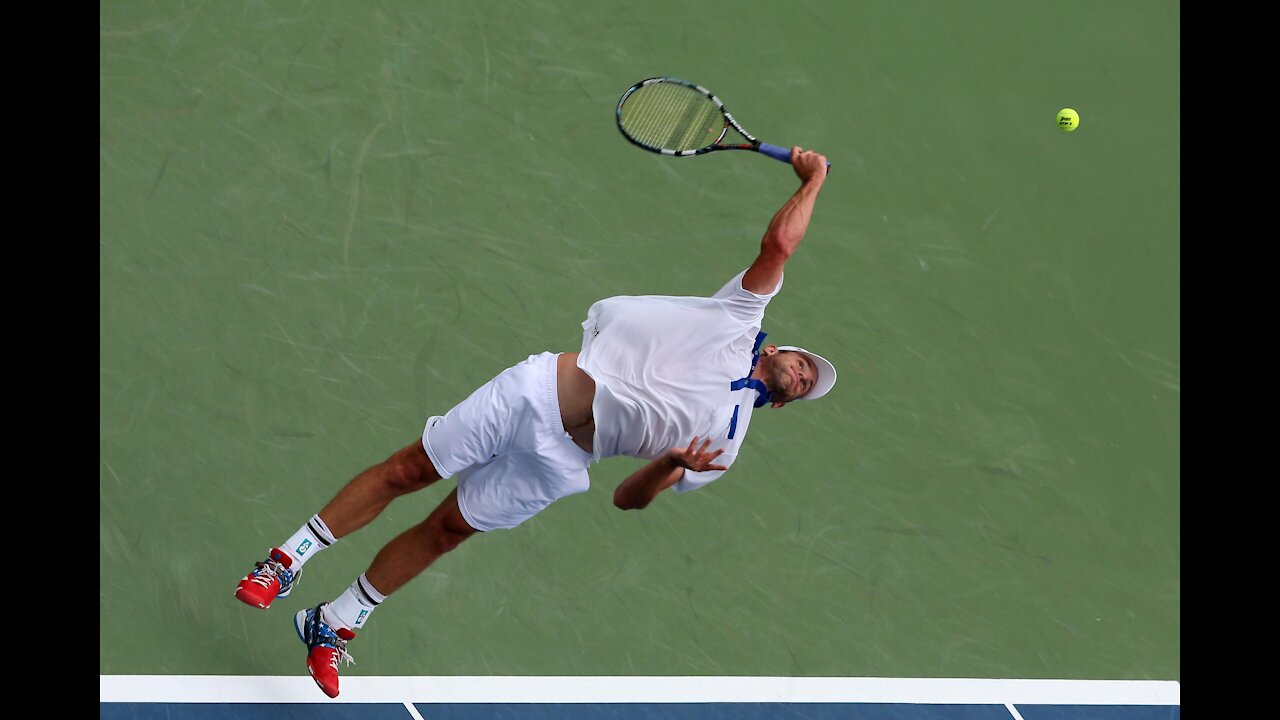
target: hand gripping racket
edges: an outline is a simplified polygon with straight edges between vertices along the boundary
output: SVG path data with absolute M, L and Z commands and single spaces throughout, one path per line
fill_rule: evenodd
M 632 143 L 646 150 L 670 156 L 694 156 L 720 150 L 754 150 L 780 161 L 790 163 L 790 149 L 760 141 L 745 130 L 725 108 L 721 100 L 705 88 L 687 81 L 668 77 L 654 77 L 635 84 L 622 95 L 617 107 L 617 124 L 623 135 Z M 731 126 L 749 142 L 726 145 L 723 140 Z

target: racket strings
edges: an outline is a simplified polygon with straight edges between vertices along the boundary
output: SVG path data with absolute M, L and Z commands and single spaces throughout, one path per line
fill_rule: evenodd
M 651 136 L 661 137 L 659 144 L 663 147 L 682 150 L 686 149 L 687 140 L 682 140 L 680 136 L 688 134 L 690 120 L 688 111 L 696 99 L 692 92 L 680 86 L 652 85 L 649 94 L 654 96 L 652 103 L 653 113 L 646 127 Z
M 688 91 L 673 92 L 673 88 L 660 85 L 650 85 L 637 91 L 624 108 L 623 127 L 629 131 L 633 137 L 643 143 L 658 147 L 681 150 L 685 147 L 675 147 L 675 135 L 687 129 L 680 127 L 677 119 L 680 113 L 681 106 L 687 103 L 690 95 Z
M 636 90 L 623 106 L 621 120 L 622 129 L 635 140 L 646 145 L 681 152 L 706 147 L 720 139 L 724 125 L 723 117 L 717 104 L 704 94 L 686 86 L 666 83 L 656 83 Z

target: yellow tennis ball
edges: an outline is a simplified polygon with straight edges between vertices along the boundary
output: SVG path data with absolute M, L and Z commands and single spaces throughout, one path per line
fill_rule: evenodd
M 1075 130 L 1079 124 L 1079 116 L 1075 110 L 1070 108 L 1064 108 L 1058 114 L 1057 122 L 1060 129 L 1065 132 L 1069 132 Z

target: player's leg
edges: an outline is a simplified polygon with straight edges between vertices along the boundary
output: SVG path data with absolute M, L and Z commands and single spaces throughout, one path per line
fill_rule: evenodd
M 367 571 L 335 600 L 298 613 L 294 624 L 308 648 L 308 669 L 323 691 L 333 697 L 338 693 L 338 663 L 350 658 L 345 645 L 387 597 L 475 532 L 514 527 L 560 497 L 587 490 L 589 482 L 586 472 L 591 456 L 573 443 L 562 427 L 556 399 L 555 354 L 542 353 L 504 371 L 442 417 L 429 418 L 423 435 L 422 448 L 441 478 L 458 477 L 458 485 L 424 521 L 402 532 L 379 552 Z
M 425 488 L 440 478 L 420 441 L 415 441 L 383 461 L 367 469 L 348 482 L 318 514 L 313 516 L 283 544 L 270 550 L 267 559 L 258 563 L 237 585 L 235 597 L 252 606 L 265 609 L 278 597 L 287 597 L 300 577 L 304 563 L 343 537 L 365 526 L 386 508 L 396 497 Z
M 339 690 L 339 660 L 352 661 L 345 647 L 372 613 L 386 598 L 477 531 L 466 522 L 459 508 L 455 488 L 424 521 L 403 532 L 383 547 L 366 572 L 335 600 L 297 613 L 295 623 L 299 636 L 308 647 L 307 668 L 318 686 L 330 697 L 337 697 Z
M 394 592 L 423 571 L 444 554 L 454 549 L 478 531 L 467 523 L 460 511 L 455 488 L 423 522 L 403 532 L 384 546 L 376 556 L 365 575 L 369 581 L 384 597 Z
M 394 498 L 426 488 L 441 478 L 425 451 L 421 440 L 416 440 L 383 462 L 366 469 L 347 484 L 319 513 L 336 538 L 340 538 L 363 527 L 383 511 Z

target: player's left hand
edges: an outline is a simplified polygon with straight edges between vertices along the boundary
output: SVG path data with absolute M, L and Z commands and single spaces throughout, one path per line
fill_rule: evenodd
M 699 437 L 695 436 L 687 448 L 671 448 L 667 453 L 668 458 L 681 467 L 698 472 L 712 470 L 728 470 L 727 466 L 712 464 L 714 459 L 724 452 L 723 448 L 707 453 L 711 440 L 707 439 L 698 447 Z

